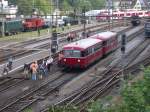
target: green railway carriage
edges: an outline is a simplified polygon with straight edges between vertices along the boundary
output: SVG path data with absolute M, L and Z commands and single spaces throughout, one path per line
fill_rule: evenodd
M 4 22 L 4 34 L 7 35 L 11 35 L 16 34 L 23 31 L 23 29 L 22 20 L 7 20 L 5 21 Z M 2 36 L 2 21 L 0 21 L 0 33 Z

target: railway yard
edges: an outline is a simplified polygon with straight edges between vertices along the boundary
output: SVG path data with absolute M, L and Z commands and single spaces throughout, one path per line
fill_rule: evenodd
M 140 67 L 141 65 L 146 66 L 150 65 L 150 39 L 144 37 L 144 26 L 143 24 L 133 27 L 129 22 L 128 26 L 124 26 L 123 22 L 114 21 L 113 25 L 110 29 L 113 32 L 117 32 L 118 36 L 118 42 L 117 48 L 106 55 L 106 56 L 91 64 L 85 69 L 76 69 L 70 68 L 58 67 L 58 56 L 64 45 L 68 44 L 67 35 L 71 32 L 77 32 L 79 35 L 83 30 L 82 26 L 77 27 L 64 32 L 58 35 L 58 43 L 59 41 L 58 50 L 56 53 L 51 53 L 50 47 L 51 43 L 51 35 L 45 35 L 37 39 L 27 40 L 23 42 L 16 42 L 12 43 L 7 42 L 0 45 L 0 102 L 0 112 L 21 112 L 31 107 L 34 112 L 47 112 L 49 106 L 54 105 L 77 105 L 82 107 L 81 110 L 85 108 L 84 107 L 89 101 L 98 99 L 103 96 L 107 96 L 110 92 L 114 90 L 118 90 L 118 85 L 121 86 L 122 80 L 127 78 L 129 74 L 135 76 L 141 71 Z M 33 80 L 28 76 L 23 73 L 23 68 L 25 63 L 29 64 L 34 61 L 41 60 L 50 56 L 51 54 L 54 60 L 54 61 L 50 71 L 47 76 L 45 76 L 41 79 Z M 105 23 L 92 24 L 86 25 L 86 30 L 90 30 L 92 35 L 109 30 L 109 27 L 107 22 L 103 22 Z M 2 73 L 7 61 L 10 56 L 14 57 L 13 58 L 13 63 L 12 70 L 9 71 L 7 75 L 5 75 Z M 121 50 L 122 42 L 121 38 L 122 34 L 126 34 L 126 49 L 124 54 Z M 74 42 L 82 39 L 78 37 L 73 40 Z

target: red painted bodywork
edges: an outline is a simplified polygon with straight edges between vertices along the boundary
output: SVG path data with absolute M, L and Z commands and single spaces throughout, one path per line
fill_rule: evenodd
M 38 28 L 40 28 L 44 26 L 44 20 L 41 18 L 28 18 L 27 20 L 26 18 L 23 24 L 24 25 L 24 29 L 29 30 L 34 30 Z
M 103 45 L 103 53 L 106 54 L 116 49 L 118 44 L 117 35 L 113 35 L 109 37 L 98 36 L 98 35 L 95 37 L 93 37 L 101 40 L 104 42 L 105 40 L 106 44 L 107 45 Z M 112 39 L 113 40 L 110 44 L 109 40 Z
M 85 68 L 96 60 L 97 60 L 103 56 L 103 49 L 100 49 L 100 50 L 92 54 L 85 57 L 77 58 L 63 58 L 62 63 L 64 65 L 71 68 Z M 80 59 L 80 63 L 79 61 Z M 67 61 L 64 61 L 65 60 Z

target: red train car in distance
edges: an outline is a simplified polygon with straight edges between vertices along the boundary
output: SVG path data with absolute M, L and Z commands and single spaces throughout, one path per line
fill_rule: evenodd
M 63 49 L 63 54 L 64 56 L 61 61 L 61 64 L 67 67 L 74 68 L 85 68 L 91 64 L 92 63 L 104 56 L 106 54 L 112 51 L 117 48 L 118 41 L 117 37 L 117 33 L 111 32 L 104 32 L 97 34 L 86 39 L 83 39 L 69 44 L 64 46 Z
M 36 30 L 38 28 L 42 28 L 44 25 L 44 19 L 42 18 L 27 18 L 26 20 L 25 18 L 23 25 L 24 25 L 24 29 L 25 31 L 32 30 Z

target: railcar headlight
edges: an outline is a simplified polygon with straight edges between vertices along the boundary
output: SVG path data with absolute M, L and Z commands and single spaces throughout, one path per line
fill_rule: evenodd
M 66 62 L 66 59 L 63 60 Z
M 80 62 L 79 58 L 77 61 Z

